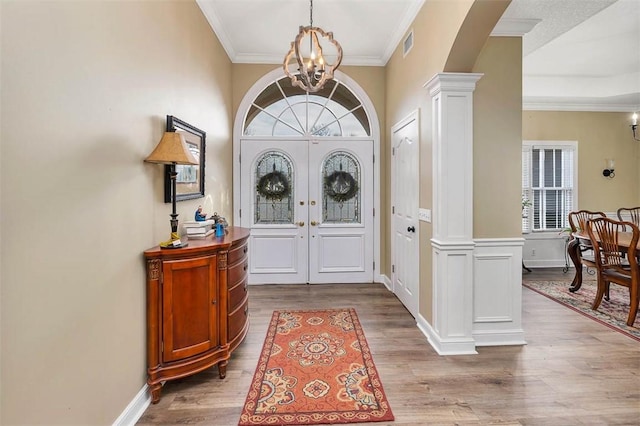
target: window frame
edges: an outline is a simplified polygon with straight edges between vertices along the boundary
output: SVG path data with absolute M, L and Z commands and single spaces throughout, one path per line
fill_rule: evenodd
M 522 163 L 522 196 L 524 201 L 526 195 L 528 195 L 528 200 L 531 201 L 533 193 L 533 186 L 531 181 L 533 177 L 532 169 L 533 163 L 533 149 L 539 149 L 543 150 L 554 149 L 569 150 L 573 151 L 573 174 L 572 178 L 573 182 L 572 191 L 572 205 L 568 207 L 567 212 L 577 210 L 578 202 L 578 189 L 579 184 L 578 179 L 578 167 L 579 163 L 578 158 L 579 153 L 577 141 L 562 141 L 524 140 L 522 144 L 523 162 L 525 162 L 524 153 L 528 151 L 530 163 L 528 172 L 529 182 L 525 187 L 525 169 L 526 165 Z M 563 228 L 543 229 L 533 229 L 533 212 L 530 206 L 523 210 L 522 229 L 522 234 L 557 234 L 562 232 Z M 525 220 L 525 211 L 528 212 L 529 220 Z

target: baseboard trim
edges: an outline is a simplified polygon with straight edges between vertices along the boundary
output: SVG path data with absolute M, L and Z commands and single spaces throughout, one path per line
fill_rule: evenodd
M 417 325 L 419 329 L 426 337 L 429 343 L 438 354 L 443 356 L 446 355 L 462 355 L 477 354 L 475 347 L 475 342 L 471 339 L 464 339 L 454 340 L 450 339 L 446 341 L 441 340 L 435 331 L 422 315 L 418 315 L 417 321 Z
M 488 331 L 474 331 L 472 334 L 477 346 L 507 346 L 526 345 L 527 343 L 524 337 L 524 330 L 506 330 L 503 332 L 492 330 Z
M 386 275 L 382 274 L 380 275 L 381 281 L 389 291 L 392 291 L 392 285 L 391 281 Z
M 132 426 L 136 424 L 139 419 L 140 419 L 151 402 L 151 397 L 148 386 L 146 383 L 141 390 L 136 395 L 120 415 L 114 422 L 112 426 Z

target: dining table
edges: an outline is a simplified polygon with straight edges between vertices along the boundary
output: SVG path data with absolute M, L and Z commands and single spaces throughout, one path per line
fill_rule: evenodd
M 569 289 L 570 292 L 576 292 L 581 288 L 582 282 L 582 273 L 583 269 L 580 245 L 585 243 L 590 245 L 590 237 L 587 231 L 578 231 L 571 234 L 572 238 L 567 247 L 568 254 L 575 268 L 575 275 Z M 626 250 L 630 247 L 632 236 L 632 232 L 620 232 L 618 235 L 618 245 L 622 251 Z M 640 239 L 636 245 L 636 256 L 640 256 Z

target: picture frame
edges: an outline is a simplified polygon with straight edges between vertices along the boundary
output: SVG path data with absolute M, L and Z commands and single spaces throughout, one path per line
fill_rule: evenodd
M 177 174 L 176 183 L 176 201 L 180 201 L 205 197 L 205 162 L 206 132 L 172 115 L 167 115 L 166 122 L 166 131 L 170 132 L 174 131 L 182 134 L 191 152 L 199 161 L 199 165 L 175 165 Z M 173 166 L 165 165 L 165 203 L 172 203 L 170 174 Z

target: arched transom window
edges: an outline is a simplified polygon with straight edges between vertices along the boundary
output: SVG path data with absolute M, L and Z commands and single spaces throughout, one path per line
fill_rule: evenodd
M 335 79 L 327 82 L 321 91 L 314 93 L 308 93 L 297 87 L 292 86 L 289 78 L 285 77 L 271 84 L 257 96 L 251 105 L 244 122 L 243 134 L 247 136 L 302 136 L 325 137 L 365 137 L 371 135 L 370 124 L 368 118 L 361 102 L 345 85 Z

